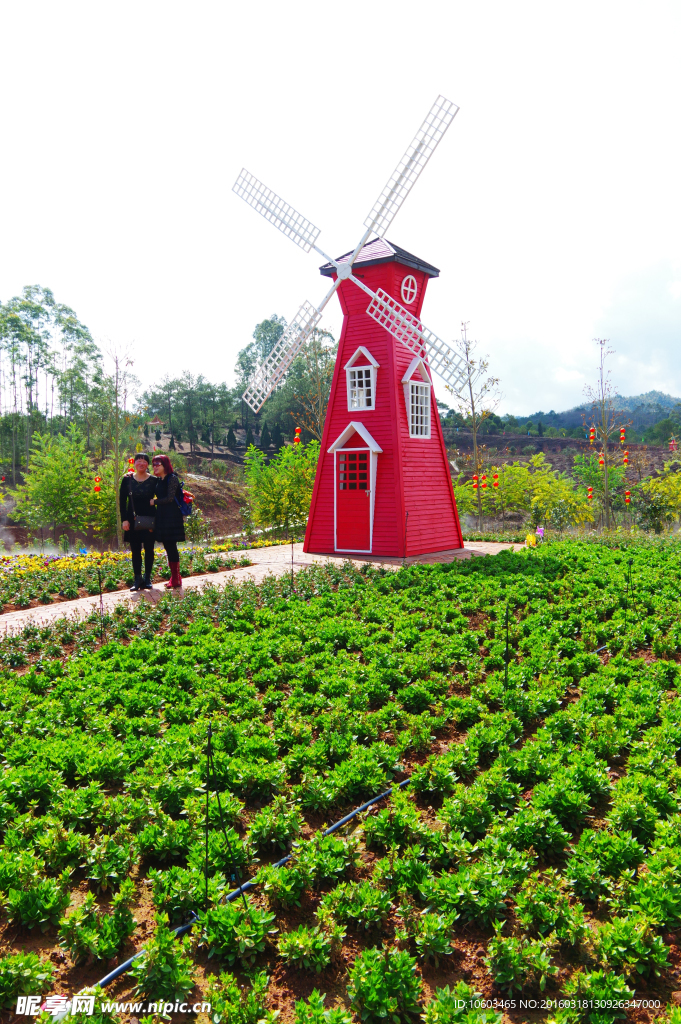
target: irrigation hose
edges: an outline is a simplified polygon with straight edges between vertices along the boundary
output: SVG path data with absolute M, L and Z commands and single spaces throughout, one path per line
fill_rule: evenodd
M 367 801 L 349 813 L 322 832 L 323 837 L 329 836 L 353 819 L 360 813 L 381 800 L 391 795 L 394 789 L 402 789 L 409 784 L 411 778 L 407 778 L 379 795 Z M 145 951 L 143 948 L 96 983 L 99 987 L 104 988 L 129 970 L 135 960 L 142 956 Z M 254 879 L 250 879 L 237 888 L 226 895 L 225 902 L 231 902 L 239 896 L 255 887 L 258 882 Z M 173 930 L 176 937 L 180 937 L 190 931 L 197 919 L 197 915 L 193 913 L 193 920 Z M 276 862 L 271 866 L 278 868 L 286 864 L 295 854 L 291 853 Z M 56 1021 L 67 1015 L 60 1013 L 52 1018 Z

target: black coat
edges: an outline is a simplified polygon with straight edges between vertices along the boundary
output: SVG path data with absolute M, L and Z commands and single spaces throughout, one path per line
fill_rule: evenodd
M 133 476 L 125 475 L 121 481 L 119 496 L 120 513 L 122 522 L 127 520 L 131 524 L 131 529 L 123 532 L 124 541 L 130 544 L 130 536 L 134 532 L 132 528 L 134 515 L 133 510 L 139 516 L 155 516 L 156 512 L 155 507 L 149 503 L 156 492 L 157 479 L 153 476 L 142 482 L 137 481 Z M 137 531 L 137 535 L 141 537 L 148 537 L 149 533 Z M 130 484 L 132 484 L 132 503 L 130 499 Z
M 156 518 L 155 539 L 159 541 L 171 541 L 180 542 L 185 540 L 184 518 L 175 497 L 179 489 L 179 477 L 173 473 L 161 479 L 156 478 Z

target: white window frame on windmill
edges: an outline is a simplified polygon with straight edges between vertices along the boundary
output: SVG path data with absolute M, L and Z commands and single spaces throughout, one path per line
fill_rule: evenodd
M 380 365 L 364 346 L 359 346 L 344 367 L 346 373 L 347 395 L 347 407 L 349 412 L 364 411 L 371 411 L 375 410 L 377 371 Z M 362 357 L 367 360 L 370 365 L 355 366 L 355 362 Z
M 333 470 L 334 490 L 334 551 L 339 552 L 371 553 L 373 549 L 373 533 L 376 487 L 377 467 L 377 456 L 383 451 L 363 424 L 359 422 L 354 421 L 349 423 L 336 440 L 327 450 L 327 454 L 333 454 L 334 460 Z M 370 469 L 369 473 L 370 483 L 370 541 L 368 549 L 361 549 L 339 548 L 337 540 L 337 471 L 337 456 L 339 452 L 366 451 L 368 447 L 370 455 Z M 346 442 L 352 438 L 353 433 L 358 434 L 357 443 L 346 446 Z
M 432 409 L 432 384 L 428 369 L 423 359 L 416 355 L 410 364 L 402 380 L 404 390 L 405 406 L 410 438 L 421 440 L 431 439 Z

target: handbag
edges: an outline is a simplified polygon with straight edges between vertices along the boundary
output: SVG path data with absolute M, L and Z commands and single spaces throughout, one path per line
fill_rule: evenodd
M 193 507 L 194 495 L 190 492 L 184 490 L 183 483 L 179 482 L 178 492 L 175 496 L 175 501 L 182 514 L 185 518 L 191 515 L 193 511 Z
M 135 532 L 140 531 L 145 531 L 153 532 L 155 525 L 155 517 L 150 515 L 148 516 L 141 516 L 137 515 L 134 508 L 134 504 L 132 488 L 132 481 L 128 477 L 128 483 L 130 502 L 133 514 L 133 529 Z

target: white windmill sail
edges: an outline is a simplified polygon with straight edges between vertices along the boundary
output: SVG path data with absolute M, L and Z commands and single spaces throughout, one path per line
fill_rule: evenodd
M 302 348 L 321 318 L 321 313 L 311 303 L 304 301 L 294 318 L 288 325 L 270 353 L 254 374 L 243 397 L 244 401 L 257 413 L 277 385 L 282 379 L 295 358 Z
M 370 316 L 411 352 L 422 357 L 426 356 L 431 369 L 439 375 L 445 383 L 456 389 L 465 381 L 467 373 L 466 363 L 456 351 L 426 327 L 397 301 L 379 288 L 366 311 Z
M 335 268 L 337 279 L 317 308 L 305 302 L 268 357 L 254 373 L 243 398 L 256 413 L 283 377 L 320 320 L 324 308 L 343 280 L 349 279 L 369 295 L 371 301 L 367 312 L 409 350 L 427 358 L 432 369 L 449 385 L 460 386 L 466 372 L 466 363 L 455 351 L 382 290 L 375 293 L 352 273 L 354 261 L 372 233 L 384 238 L 385 233 L 458 112 L 458 105 L 439 95 L 365 221 L 365 232 L 349 258 L 340 263 L 327 255 L 316 243 L 321 230 L 244 168 L 232 188 L 235 193 L 307 253 L 313 248 Z

